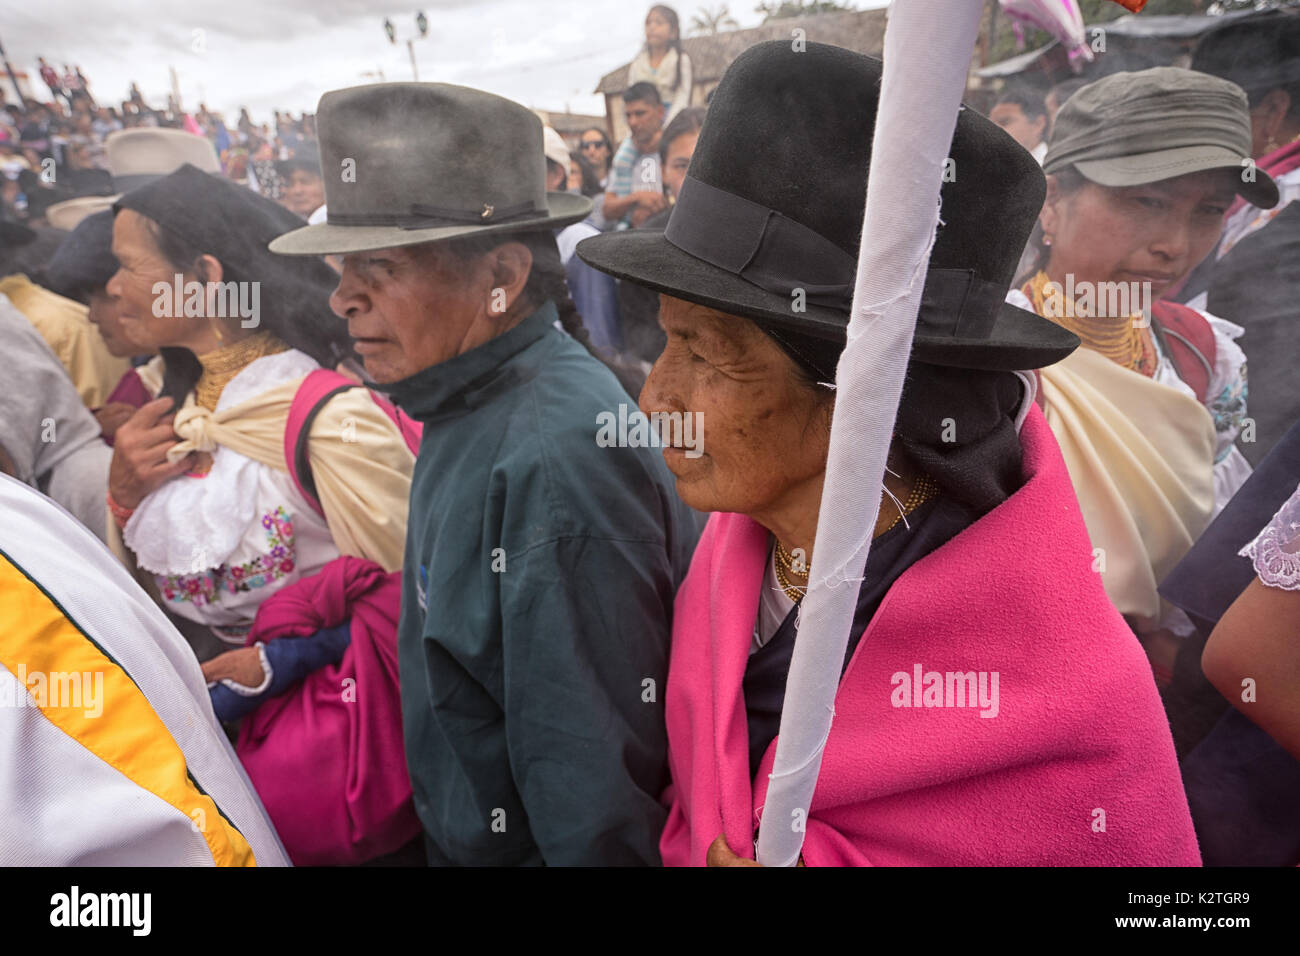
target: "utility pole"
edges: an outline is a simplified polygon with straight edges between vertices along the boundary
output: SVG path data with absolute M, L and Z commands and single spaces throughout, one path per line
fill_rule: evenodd
M 19 85 L 18 79 L 10 63 L 4 50 L 2 42 L 0 42 L 0 59 L 3 59 L 4 66 L 7 73 L 13 86 L 17 104 L 21 108 L 25 108 L 26 105 L 24 101 L 25 97 L 22 89 Z

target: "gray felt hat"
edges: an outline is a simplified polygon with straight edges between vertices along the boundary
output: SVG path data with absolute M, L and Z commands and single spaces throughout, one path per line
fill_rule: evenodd
M 461 236 L 558 227 L 585 219 L 593 207 L 589 198 L 566 193 L 547 193 L 542 123 L 533 112 L 513 101 L 468 87 L 433 83 L 387 83 L 330 91 L 321 98 L 317 112 L 321 168 L 325 184 L 327 221 L 288 232 L 270 244 L 271 251 L 289 255 L 341 254 L 444 240 Z
M 1076 91 L 1058 112 L 1042 169 L 1049 175 L 1073 165 L 1084 178 L 1107 187 L 1121 187 L 1142 185 L 1196 172 L 1220 168 L 1237 170 L 1235 190 L 1243 199 L 1262 208 L 1272 208 L 1279 199 L 1275 182 L 1251 161 L 1251 131 L 1247 97 L 1240 87 L 1224 79 L 1176 67 L 1158 67 L 1142 71 L 1114 73 Z

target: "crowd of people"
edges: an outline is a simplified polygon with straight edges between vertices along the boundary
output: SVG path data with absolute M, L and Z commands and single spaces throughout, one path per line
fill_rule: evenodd
M 51 102 L 4 107 L 5 213 L 0 222 L 0 321 L 11 376 L 0 405 L 0 751 L 0 830 L 25 836 L 0 846 L 3 863 L 575 865 L 752 865 L 817 532 L 880 93 L 880 60 L 822 43 L 763 42 L 741 53 L 706 100 L 696 92 L 674 10 L 653 6 L 621 100 L 629 135 L 584 129 L 574 151 L 530 109 L 488 92 L 440 83 L 375 84 L 325 92 L 315 113 L 267 127 L 128 102 L 99 108 L 80 73 L 49 71 Z M 811 865 L 1297 865 L 1300 856 L 1300 381 L 1295 370 L 1300 200 L 1300 15 L 1280 12 L 1228 22 L 1202 37 L 1191 63 L 1006 89 L 988 114 L 960 112 L 884 483 L 800 863 Z

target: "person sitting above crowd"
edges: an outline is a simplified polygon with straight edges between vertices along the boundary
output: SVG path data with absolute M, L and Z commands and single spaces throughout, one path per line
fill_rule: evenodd
M 645 45 L 629 66 L 627 82 L 629 87 L 642 82 L 649 82 L 655 86 L 665 109 L 664 124 L 669 123 L 679 113 L 690 105 L 693 84 L 691 58 L 682 50 L 678 15 L 672 7 L 657 5 L 650 8 L 645 21 Z
M 1251 472 L 1234 443 L 1246 417 L 1245 356 L 1234 341 L 1243 331 L 1233 323 L 1159 299 L 1212 249 L 1235 194 L 1261 207 L 1276 203 L 1277 189 L 1265 173 L 1249 180 L 1241 175 L 1241 158 L 1249 151 L 1249 123 L 1244 93 L 1232 83 L 1187 70 L 1160 67 L 1136 73 L 1116 73 L 1076 92 L 1059 112 L 1044 166 L 1049 186 L 1040 219 L 1043 233 L 1038 272 L 1011 298 L 1079 334 L 1084 346 L 1067 360 L 1042 371 L 1042 404 L 1068 464 L 1096 552 L 1096 564 L 1112 600 L 1143 637 L 1162 683 L 1169 679 L 1178 642 L 1193 630 L 1183 613 L 1161 601 L 1155 589 Z

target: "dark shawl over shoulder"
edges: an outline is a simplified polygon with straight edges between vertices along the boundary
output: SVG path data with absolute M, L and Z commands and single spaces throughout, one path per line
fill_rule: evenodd
M 1296 311 L 1300 296 L 1300 202 L 1293 202 L 1266 226 L 1243 239 L 1215 265 L 1208 291 L 1207 310 L 1246 328 L 1238 343 L 1248 358 L 1249 415 L 1256 421 L 1256 442 L 1238 442 L 1250 465 L 1258 467 L 1270 450 L 1300 417 L 1300 314 Z

